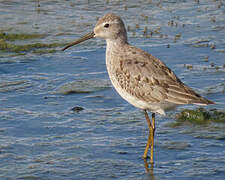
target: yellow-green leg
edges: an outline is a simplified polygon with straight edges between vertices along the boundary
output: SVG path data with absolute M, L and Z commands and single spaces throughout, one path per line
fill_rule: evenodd
M 155 113 L 152 113 L 152 123 L 150 120 L 146 110 L 144 110 L 145 117 L 148 124 L 149 130 L 149 134 L 147 143 L 145 149 L 143 157 L 145 159 L 147 158 L 147 154 L 150 146 L 151 146 L 151 150 L 150 163 L 153 163 L 153 159 L 154 147 L 154 140 L 155 124 Z

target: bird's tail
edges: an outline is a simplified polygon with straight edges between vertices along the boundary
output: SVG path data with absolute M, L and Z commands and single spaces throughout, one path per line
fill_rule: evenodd
M 198 100 L 200 101 L 193 102 L 193 104 L 204 106 L 205 105 L 215 104 L 216 103 L 205 98 L 202 97 Z

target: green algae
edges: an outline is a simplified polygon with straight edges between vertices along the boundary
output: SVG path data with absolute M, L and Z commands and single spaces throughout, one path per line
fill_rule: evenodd
M 39 34 L 28 34 L 22 33 L 18 34 L 10 33 L 0 32 L 0 39 L 2 39 L 8 41 L 24 40 L 32 39 L 43 38 L 44 36 L 45 35 Z
M 39 39 L 44 37 L 44 35 L 40 34 L 23 34 L 25 33 L 17 34 L 13 34 L 1 32 L 0 35 L 0 51 L 4 52 L 5 53 L 14 53 L 17 55 L 23 55 L 28 52 L 39 54 L 54 53 L 58 51 L 54 48 L 65 46 L 67 44 L 65 43 L 60 43 L 56 42 L 52 43 L 39 43 L 41 42 L 33 43 L 21 43 L 17 44 L 13 42 L 16 41 L 21 41 L 35 39 Z
M 197 124 L 203 124 L 208 123 L 209 119 L 211 118 L 209 112 L 208 113 L 205 109 L 201 108 L 197 108 L 199 109 L 189 110 L 191 109 L 185 109 L 180 112 L 181 113 L 176 114 L 176 118 L 177 122 L 187 122 Z
M 47 49 L 45 50 L 33 50 L 32 53 L 39 54 L 43 54 L 54 53 L 58 51 L 55 49 Z
M 18 53 L 29 52 L 42 54 L 43 53 L 53 53 L 57 51 L 54 49 L 49 49 L 52 48 L 61 47 L 65 45 L 67 43 L 41 43 L 23 44 L 21 45 L 20 43 L 19 45 L 15 44 L 9 43 L 2 39 L 0 39 L 0 51 L 11 53 Z M 48 49 L 41 50 L 39 50 L 43 48 L 47 48 Z
M 215 122 L 220 123 L 225 123 L 225 112 L 222 111 L 212 110 L 213 112 L 212 117 L 213 115 L 213 119 L 211 119 Z
M 225 111 L 223 111 L 215 109 L 207 110 L 203 108 L 198 108 L 196 109 L 191 110 L 189 109 L 185 109 L 180 112 L 176 114 L 176 122 L 174 123 L 169 124 L 170 127 L 175 127 L 185 125 L 189 125 L 193 124 L 200 125 L 206 125 L 212 123 L 225 123 Z

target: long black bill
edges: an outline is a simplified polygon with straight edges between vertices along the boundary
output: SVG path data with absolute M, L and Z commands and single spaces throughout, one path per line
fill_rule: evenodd
M 91 32 L 83 36 L 77 40 L 69 44 L 65 47 L 61 50 L 63 51 L 70 47 L 80 43 L 89 39 L 93 38 L 95 34 L 93 33 L 95 32 Z

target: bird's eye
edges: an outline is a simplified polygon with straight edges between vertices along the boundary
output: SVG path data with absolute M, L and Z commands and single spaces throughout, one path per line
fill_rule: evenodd
M 104 25 L 105 28 L 108 28 L 109 26 L 108 22 L 107 24 Z

